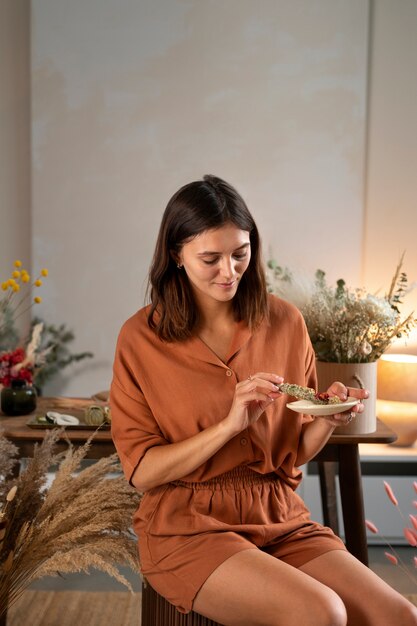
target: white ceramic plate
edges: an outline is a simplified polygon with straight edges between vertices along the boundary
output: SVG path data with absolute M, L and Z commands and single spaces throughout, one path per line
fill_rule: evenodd
M 359 401 L 356 399 L 350 399 L 343 403 L 319 405 L 310 401 L 302 400 L 295 401 L 287 404 L 287 408 L 299 413 L 317 416 L 321 415 L 324 416 L 332 415 L 346 411 L 357 405 Z

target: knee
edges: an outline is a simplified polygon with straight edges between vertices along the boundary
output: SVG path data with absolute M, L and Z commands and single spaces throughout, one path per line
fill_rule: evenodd
M 316 603 L 315 608 L 311 612 L 311 624 L 322 626 L 346 626 L 348 621 L 346 608 L 341 598 L 334 592 L 331 591 L 326 593 L 325 597 L 321 596 Z
M 308 597 L 304 597 L 302 601 L 294 605 L 294 608 L 287 620 L 283 620 L 281 615 L 277 623 L 276 618 L 271 621 L 262 622 L 262 626 L 275 626 L 285 624 L 292 626 L 346 626 L 348 621 L 346 608 L 342 600 L 336 593 L 328 588 L 325 593 L 313 594 Z
M 401 607 L 398 616 L 398 622 L 396 622 L 405 626 L 417 626 L 417 608 L 410 602 L 404 602 Z

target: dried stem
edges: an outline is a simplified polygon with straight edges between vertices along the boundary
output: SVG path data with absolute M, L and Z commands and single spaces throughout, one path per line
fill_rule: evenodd
M 15 447 L 0 436 L 0 482 L 2 498 L 0 502 L 2 522 L 5 526 L 5 535 L 0 545 L 0 613 L 18 599 L 23 591 L 33 580 L 46 575 L 81 571 L 88 572 L 92 568 L 106 572 L 131 590 L 130 584 L 118 570 L 118 565 L 126 564 L 139 573 L 140 569 L 135 538 L 131 528 L 132 516 L 138 505 L 141 497 L 127 482 L 121 473 L 120 465 L 116 454 L 101 459 L 89 467 L 81 469 L 81 464 L 91 444 L 94 433 L 84 446 L 75 449 L 70 445 L 65 453 L 55 454 L 55 443 L 63 431 L 53 430 L 47 433 L 41 445 L 36 448 L 33 457 L 17 480 L 11 480 L 10 475 L 16 453 Z M 45 488 L 48 472 L 53 465 L 58 465 L 54 480 L 49 488 Z M 17 488 L 15 497 L 4 506 L 5 499 L 14 483 Z

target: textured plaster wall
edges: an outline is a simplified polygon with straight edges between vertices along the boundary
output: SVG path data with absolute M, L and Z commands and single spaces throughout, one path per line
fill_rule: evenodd
M 389 288 L 389 280 L 401 255 L 405 251 L 405 269 L 411 281 L 417 281 L 417 178 L 416 174 L 417 154 L 417 89 L 416 70 L 417 48 L 417 2 L 413 0 L 402 0 L 398 3 L 387 0 L 378 0 L 373 3 L 371 71 L 370 75 L 368 151 L 366 190 L 366 222 L 363 259 L 364 263 L 363 282 L 371 289 L 384 291 Z M 417 353 L 417 330 L 414 330 L 405 347 L 403 338 L 394 345 L 390 351 Z M 417 311 L 417 288 L 404 301 L 404 311 Z
M 142 305 L 147 271 L 161 215 L 169 197 L 181 185 L 206 173 L 216 173 L 233 183 L 247 200 L 263 236 L 265 251 L 271 250 L 280 262 L 312 272 L 318 267 L 328 270 L 331 280 L 342 275 L 355 284 L 361 279 L 367 78 L 368 2 L 361 0 L 262 0 L 196 1 L 186 0 L 32 0 L 32 234 L 34 265 L 50 267 L 41 313 L 53 323 L 67 322 L 76 332 L 75 350 L 91 349 L 96 355 L 93 363 L 80 364 L 45 392 L 87 395 L 109 386 L 114 346 L 121 323 Z
M 30 269 L 31 253 L 31 210 L 30 177 L 31 164 L 30 157 L 30 41 L 30 19 L 29 0 L 1 0 L 0 5 L 0 282 L 10 277 L 13 261 L 20 256 L 26 267 Z M 30 321 L 28 313 L 21 316 L 17 322 L 23 334 L 27 329 Z

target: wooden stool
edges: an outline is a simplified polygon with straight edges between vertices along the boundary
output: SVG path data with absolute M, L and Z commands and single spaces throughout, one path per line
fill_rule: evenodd
M 142 585 L 142 626 L 221 626 L 220 624 L 198 614 L 193 611 L 187 614 L 180 613 L 176 608 L 160 595 L 148 583 Z

